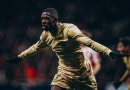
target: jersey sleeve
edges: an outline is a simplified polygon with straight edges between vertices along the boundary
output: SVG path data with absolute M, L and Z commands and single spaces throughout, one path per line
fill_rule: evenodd
M 79 28 L 74 25 L 70 27 L 68 33 L 68 37 L 71 37 L 72 38 L 81 44 L 83 44 L 91 48 L 97 52 L 102 53 L 106 55 L 110 55 L 108 54 L 112 51 L 110 49 L 98 43 L 93 40 L 92 40 L 88 37 L 83 34 L 83 33 L 78 29 Z
M 47 47 L 47 43 L 46 45 L 45 40 L 46 36 L 45 38 L 45 33 L 43 32 L 40 37 L 40 40 L 35 44 L 31 46 L 31 47 L 24 51 L 22 53 L 17 56 L 22 59 L 23 59 L 34 55 L 40 51 L 41 49 L 42 48 Z

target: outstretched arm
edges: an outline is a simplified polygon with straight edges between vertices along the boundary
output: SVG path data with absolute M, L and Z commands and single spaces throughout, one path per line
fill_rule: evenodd
M 106 55 L 109 55 L 111 51 L 110 49 L 92 40 L 86 36 L 78 36 L 74 38 L 77 40 L 75 41 L 77 41 L 81 44 L 83 44 L 87 46 L 100 53 L 102 53 Z
M 18 58 L 23 59 L 34 55 L 38 53 L 39 51 L 40 53 L 41 48 L 43 48 L 47 46 L 43 41 L 39 40 L 36 44 L 32 45 L 31 47 L 24 51 L 20 54 L 19 53 Z
M 88 37 L 83 34 L 77 27 L 73 25 L 72 28 L 71 26 L 68 32 L 68 37 L 70 37 L 74 39 L 81 44 L 83 44 L 87 46 L 100 53 L 102 53 L 106 55 L 110 56 L 115 59 L 116 58 L 118 58 L 126 56 L 130 56 L 130 55 L 124 54 L 120 54 L 112 51 L 108 48 L 107 47 L 96 42 L 92 40 Z
M 41 48 L 47 47 L 47 45 L 44 41 L 44 37 L 43 36 L 45 35 L 42 34 L 39 41 L 35 44 L 31 46 L 31 47 L 24 51 L 22 53 L 17 56 L 10 59 L 5 60 L 8 62 L 17 63 L 21 61 L 23 59 L 34 55 L 39 52 L 40 52 Z
M 68 37 L 70 37 L 74 39 L 81 44 L 82 44 L 89 47 L 98 52 L 102 53 L 106 55 L 110 55 L 108 54 L 112 51 L 110 49 L 92 40 L 88 37 L 83 34 L 76 26 L 72 26 L 69 30 L 68 33 Z

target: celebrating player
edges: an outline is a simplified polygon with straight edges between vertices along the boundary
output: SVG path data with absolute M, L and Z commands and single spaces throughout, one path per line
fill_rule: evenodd
M 53 8 L 48 8 L 44 10 L 41 15 L 42 27 L 43 31 L 40 37 L 40 39 L 37 43 L 33 45 L 28 49 L 22 52 L 22 53 L 15 57 L 7 60 L 8 62 L 17 63 L 23 59 L 28 57 L 32 56 L 40 51 L 42 47 L 43 48 L 49 46 L 52 48 L 52 49 L 56 54 L 59 59 L 58 73 L 55 76 L 51 84 L 52 85 L 51 90 L 72 90 L 72 88 L 75 88 L 75 90 L 97 90 L 97 84 L 92 70 L 91 65 L 88 60 L 88 59 L 84 57 L 83 52 L 80 46 L 83 44 L 89 47 L 98 52 L 112 57 L 113 58 L 117 58 L 125 56 L 123 55 L 125 54 L 120 54 L 113 52 L 108 48 L 92 40 L 83 34 L 75 25 L 66 23 L 60 23 L 58 20 L 58 11 Z

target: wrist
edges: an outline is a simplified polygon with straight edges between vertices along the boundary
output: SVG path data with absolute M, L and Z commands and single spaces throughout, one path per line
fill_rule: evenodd
M 19 56 L 18 54 L 17 58 L 19 59 L 23 59 L 20 54 Z
M 114 51 L 110 51 L 108 55 L 109 56 L 111 56 L 113 52 Z
M 113 52 L 108 48 L 107 47 L 104 51 L 104 54 L 108 56 L 110 55 L 110 52 Z

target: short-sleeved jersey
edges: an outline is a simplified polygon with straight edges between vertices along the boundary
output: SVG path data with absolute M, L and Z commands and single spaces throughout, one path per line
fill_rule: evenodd
M 104 46 L 92 40 L 84 35 L 76 26 L 72 24 L 62 23 L 58 23 L 58 30 L 55 36 L 51 32 L 47 31 L 43 31 L 42 35 L 41 33 L 40 41 L 39 41 L 31 47 L 28 49 L 24 51 L 19 55 L 17 56 L 20 58 L 25 58 L 31 56 L 40 51 L 40 48 L 47 47 L 45 46 L 50 46 L 54 52 L 55 52 L 59 59 L 59 64 L 58 69 L 60 70 L 73 71 L 77 71 L 84 66 L 84 62 L 85 58 L 83 54 L 83 52 L 81 48 L 81 44 L 87 45 L 89 47 L 97 51 L 107 55 L 111 52 L 111 50 Z

